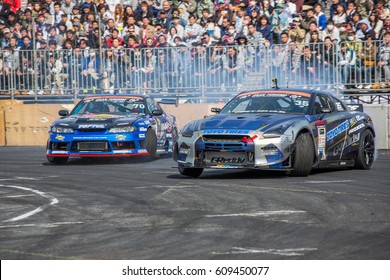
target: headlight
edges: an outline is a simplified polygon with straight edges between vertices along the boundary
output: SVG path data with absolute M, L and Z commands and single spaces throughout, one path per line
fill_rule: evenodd
M 116 127 L 109 129 L 109 132 L 112 133 L 128 133 L 136 131 L 137 128 L 133 126 L 124 126 L 122 127 Z
M 188 124 L 182 129 L 181 134 L 184 137 L 192 137 L 194 132 L 197 128 L 196 127 L 198 123 L 198 122 L 194 121 L 196 122 L 192 122 Z
M 59 126 L 54 126 L 51 128 L 51 132 L 56 133 L 74 133 L 74 130 L 72 128 Z
M 277 138 L 282 136 L 287 129 L 292 123 L 290 122 L 286 122 L 281 124 L 276 126 L 277 127 L 272 127 L 264 132 L 263 135 L 264 138 Z

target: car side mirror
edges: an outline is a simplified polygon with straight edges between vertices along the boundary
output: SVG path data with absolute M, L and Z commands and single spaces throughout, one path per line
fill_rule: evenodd
M 69 115 L 69 111 L 67 110 L 59 110 L 58 114 L 61 116 L 65 116 Z
M 221 112 L 221 109 L 219 108 L 211 108 L 211 112 L 216 113 L 217 113 L 217 114 Z
M 321 108 L 321 113 L 331 113 L 331 109 L 329 108 Z
M 152 111 L 152 115 L 154 116 L 158 116 L 163 114 L 163 110 L 157 109 L 156 109 Z

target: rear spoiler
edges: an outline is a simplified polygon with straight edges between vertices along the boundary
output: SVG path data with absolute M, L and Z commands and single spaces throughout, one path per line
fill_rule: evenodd
M 348 109 L 351 111 L 356 111 L 363 112 L 363 104 L 350 104 L 352 105 L 347 105 Z
M 160 104 L 173 105 L 175 105 L 175 107 L 178 107 L 179 103 L 179 98 L 173 99 L 167 99 L 161 98 L 163 99 L 155 98 L 156 102 Z

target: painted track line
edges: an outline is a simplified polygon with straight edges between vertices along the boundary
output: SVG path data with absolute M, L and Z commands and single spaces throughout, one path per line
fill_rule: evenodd
M 2 221 L 3 222 L 13 222 L 22 220 L 41 212 L 47 208 L 58 203 L 58 199 L 44 192 L 30 188 L 17 186 L 12 186 L 0 185 L 0 187 L 11 188 L 15 188 L 17 189 L 31 192 L 41 196 L 47 199 L 49 199 L 49 202 L 33 210 L 13 218 Z
M 301 214 L 306 213 L 306 211 L 294 210 L 279 210 L 275 211 L 263 211 L 252 213 L 245 213 L 227 214 L 223 214 L 205 215 L 204 217 L 210 218 L 221 217 L 266 217 L 282 215 Z

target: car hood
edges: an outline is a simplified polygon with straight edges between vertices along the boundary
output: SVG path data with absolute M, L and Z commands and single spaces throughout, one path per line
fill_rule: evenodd
M 222 129 L 252 130 L 257 130 L 263 128 L 262 130 L 266 130 L 272 127 L 282 124 L 286 122 L 292 122 L 298 121 L 304 118 L 304 115 L 277 114 L 220 114 L 213 116 L 209 117 L 201 121 L 198 127 L 199 130 Z
M 74 129 L 83 129 L 92 128 L 90 129 L 99 128 L 105 128 L 109 129 L 118 125 L 131 125 L 136 121 L 144 117 L 136 114 L 123 116 L 124 115 L 102 114 L 75 114 L 77 115 L 72 115 L 59 119 L 52 124 L 55 125 L 61 125 L 73 128 Z

